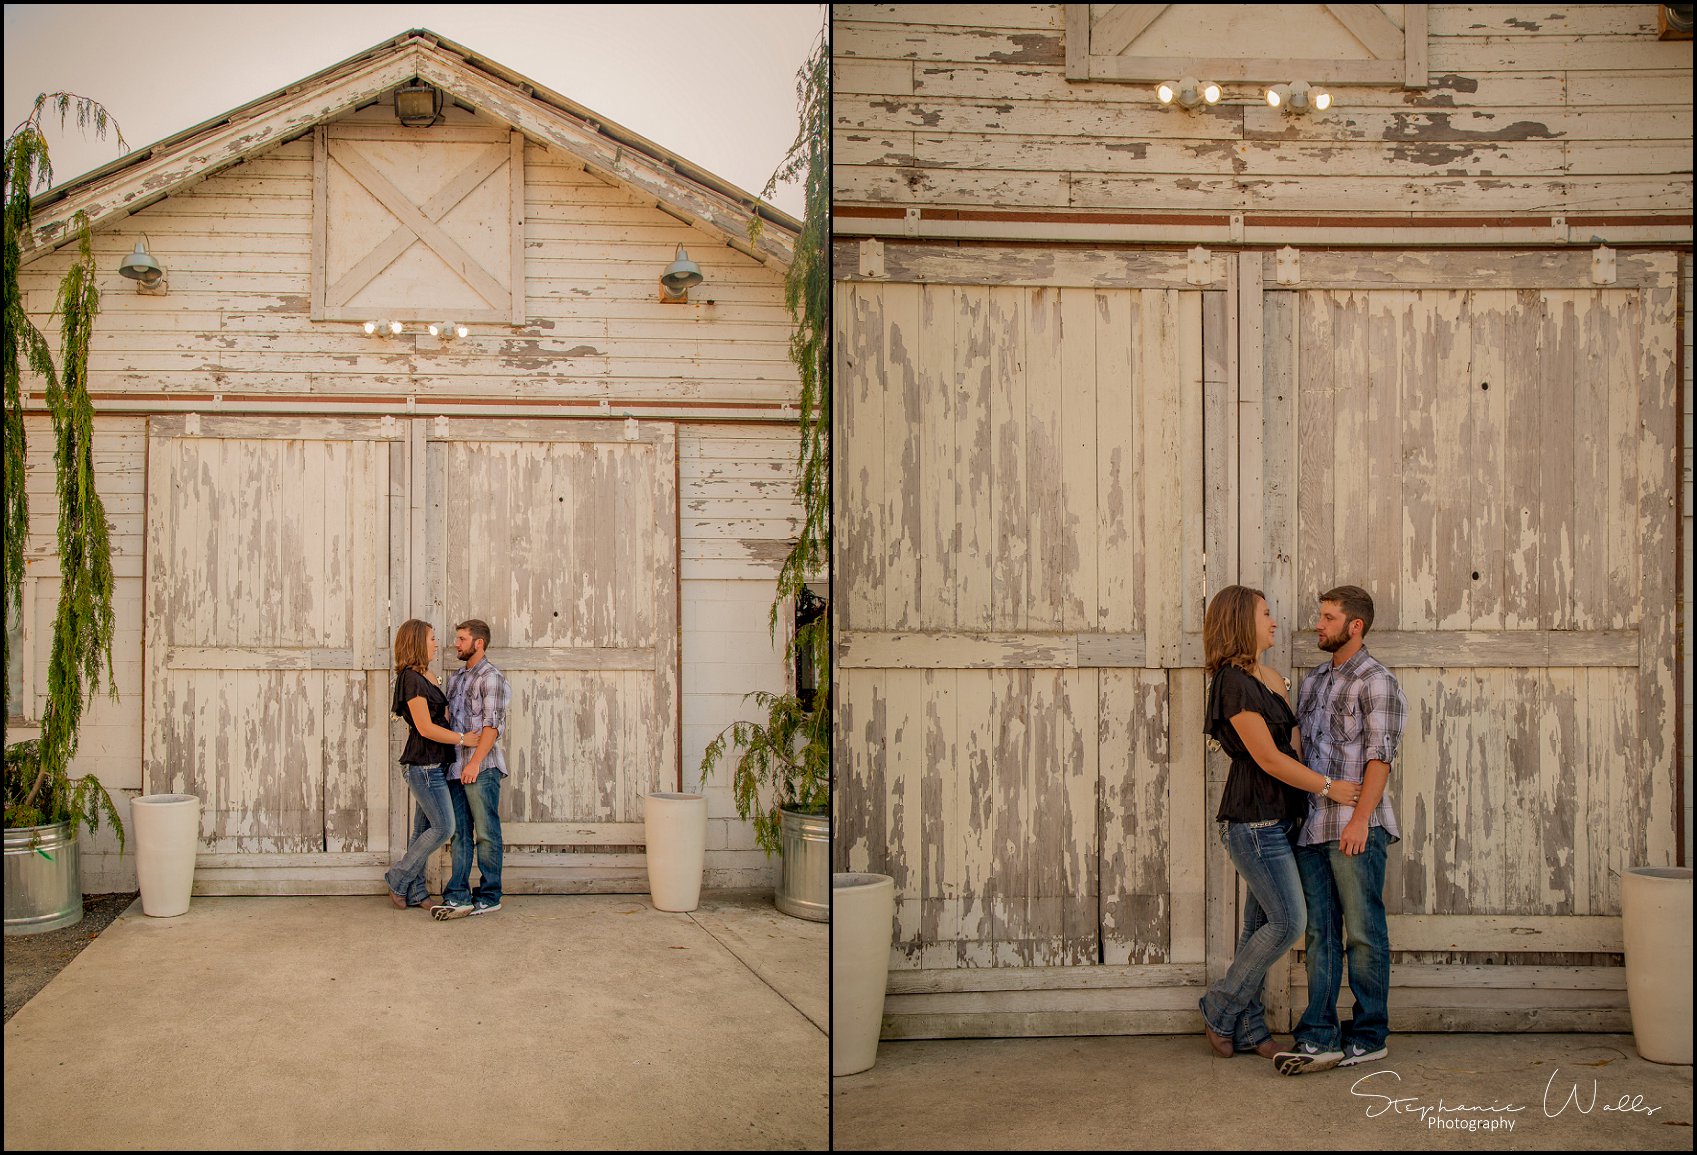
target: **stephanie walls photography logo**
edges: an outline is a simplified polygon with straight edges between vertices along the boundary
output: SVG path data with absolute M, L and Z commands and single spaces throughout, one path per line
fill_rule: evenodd
M 1513 1132 L 1520 1121 L 1530 1118 L 1561 1118 L 1565 1113 L 1655 1117 L 1661 1106 L 1645 1102 L 1644 1096 L 1628 1092 L 1612 1098 L 1613 1090 L 1605 1092 L 1596 1078 L 1565 1076 L 1557 1067 L 1543 1086 L 1541 1100 L 1530 1104 L 1493 1098 L 1489 1103 L 1439 1097 L 1435 1102 L 1420 1096 L 1399 1094 L 1402 1077 L 1392 1069 L 1380 1069 L 1359 1077 L 1350 1087 L 1352 1096 L 1367 1101 L 1366 1117 L 1412 1116 L 1430 1131 Z

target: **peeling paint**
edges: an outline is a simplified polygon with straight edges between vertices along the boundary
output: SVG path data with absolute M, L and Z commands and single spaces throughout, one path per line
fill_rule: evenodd
M 1010 33 L 1004 37 L 1016 46 L 1013 50 L 1005 52 L 986 52 L 982 58 L 1000 63 L 1022 63 L 1056 65 L 1065 65 L 1064 47 L 1060 36 L 1053 33 L 1032 33 Z M 987 38 L 1004 39 L 1002 35 L 991 33 L 980 33 Z
M 1471 145 L 1459 144 L 1422 143 L 1418 144 L 1398 144 L 1391 149 L 1393 159 L 1399 162 L 1416 163 L 1438 166 L 1475 155 Z M 1450 174 L 1462 176 L 1469 175 L 1463 171 Z
M 1545 139 L 1550 140 L 1562 139 L 1567 134 L 1548 130 L 1547 126 L 1530 121 L 1519 121 L 1503 127 L 1476 131 L 1455 127 L 1448 113 L 1416 114 L 1396 112 L 1380 137 L 1386 140 L 1475 140 L 1508 141 Z M 1493 114 L 1475 113 L 1483 119 L 1493 119 Z

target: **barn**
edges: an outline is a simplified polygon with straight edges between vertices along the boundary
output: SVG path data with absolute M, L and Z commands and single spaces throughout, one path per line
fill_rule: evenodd
M 1208 596 L 1232 582 L 1265 589 L 1281 633 L 1269 659 L 1294 680 L 1322 659 L 1311 634 L 1317 592 L 1348 581 L 1368 588 L 1379 611 L 1367 647 L 1398 674 L 1411 709 L 1390 792 L 1403 829 L 1387 878 L 1396 1030 L 1628 1030 L 1619 895 L 1623 869 L 1688 863 L 1691 823 L 1690 524 L 1692 69 L 1689 17 L 1656 5 L 838 5 L 835 7 L 834 273 L 838 408 L 836 869 L 890 874 L 897 889 L 884 1038 L 1197 1032 L 1197 996 L 1231 963 L 1242 894 L 1212 821 L 1228 763 L 1203 744 L 1202 614 Z M 1268 975 L 1269 1026 L 1287 1031 L 1307 998 L 1301 950 Z
M 692 788 L 705 743 L 743 710 L 746 690 L 786 688 L 786 666 L 766 627 L 774 575 L 799 522 L 794 486 L 797 385 L 783 283 L 799 223 L 680 156 L 442 36 L 415 29 L 312 76 L 136 152 L 39 197 L 22 279 L 29 310 L 45 333 L 79 210 L 91 218 L 104 298 L 90 363 L 99 487 L 111 517 L 117 582 L 116 704 L 100 696 L 86 718 L 73 773 L 96 772 L 126 813 L 136 793 L 191 792 L 203 800 L 196 894 L 382 893 L 381 874 L 406 847 L 412 805 L 396 764 L 403 731 L 389 713 L 394 630 L 409 616 L 429 621 L 446 644 L 459 620 L 484 618 L 514 693 L 504 808 L 508 892 L 645 891 L 642 794 Z M 39 717 L 56 587 L 51 447 L 37 383 L 29 403 L 31 528 L 17 684 L 27 723 Z M 708 886 L 768 884 L 774 869 L 719 781 L 709 783 Z M 134 889 L 134 863 L 105 832 L 82 846 L 84 891 Z M 120 277 L 118 266 L 139 243 L 165 270 L 156 287 Z M 686 256 L 706 278 L 677 297 L 660 287 L 662 273 Z

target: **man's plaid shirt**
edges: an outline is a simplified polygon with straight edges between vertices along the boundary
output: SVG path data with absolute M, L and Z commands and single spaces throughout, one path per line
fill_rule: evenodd
M 1363 648 L 1335 669 L 1327 660 L 1304 677 L 1299 691 L 1298 714 L 1302 743 L 1302 761 L 1313 770 L 1337 780 L 1363 783 L 1367 762 L 1377 759 L 1394 768 L 1407 716 L 1407 704 L 1396 678 Z M 1309 813 L 1298 839 L 1299 846 L 1337 841 L 1356 808 L 1313 795 L 1309 797 Z M 1387 787 L 1369 820 L 1369 826 L 1382 826 L 1393 841 L 1401 839 Z
M 463 732 L 479 730 L 488 725 L 498 729 L 495 743 L 482 761 L 482 769 L 498 771 L 504 777 L 508 773 L 501 743 L 507 732 L 507 717 L 511 699 L 511 691 L 507 678 L 486 658 L 475 666 L 463 668 L 450 674 L 447 685 L 450 729 Z M 456 771 L 463 769 L 476 748 L 462 746 L 456 750 Z

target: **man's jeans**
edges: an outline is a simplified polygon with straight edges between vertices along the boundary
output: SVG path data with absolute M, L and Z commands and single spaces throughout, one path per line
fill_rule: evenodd
M 1290 843 L 1298 828 L 1294 824 L 1272 821 L 1256 823 L 1219 822 L 1229 854 L 1248 890 L 1241 935 L 1229 970 L 1209 988 L 1199 1003 L 1206 1022 L 1219 1035 L 1232 1039 L 1235 1051 L 1251 1050 L 1271 1037 L 1265 1022 L 1261 993 L 1267 970 L 1301 939 L 1306 921 L 1302 885 Z
M 451 875 L 444 892 L 444 901 L 456 905 L 500 903 L 502 896 L 502 860 L 504 847 L 499 816 L 499 805 L 502 774 L 485 767 L 471 784 L 461 784 L 456 772 L 449 771 L 447 789 L 459 833 L 453 840 L 451 850 Z M 473 834 L 480 881 L 475 892 L 468 886 L 473 855 Z
M 1388 999 L 1390 952 L 1383 893 L 1389 837 L 1383 828 L 1372 826 L 1362 854 L 1345 856 L 1335 841 L 1295 849 L 1309 912 L 1307 933 L 1308 1007 L 1294 1031 L 1295 1042 L 1311 1042 L 1325 1050 L 1338 1050 L 1342 1044 L 1355 1043 L 1371 1051 L 1384 1046 L 1388 1033 Z M 1340 991 L 1346 930 L 1350 985 L 1355 1000 L 1352 1021 L 1341 1030 L 1336 1007 Z
M 455 818 L 445 778 L 452 764 L 434 766 L 403 765 L 404 777 L 418 805 L 411 839 L 403 856 L 384 876 L 391 891 L 401 895 L 409 905 L 420 905 L 428 899 L 429 891 L 424 876 L 428 857 L 452 838 L 455 830 Z

